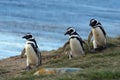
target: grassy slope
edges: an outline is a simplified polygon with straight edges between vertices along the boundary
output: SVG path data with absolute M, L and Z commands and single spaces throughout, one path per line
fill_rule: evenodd
M 39 67 L 39 68 L 50 67 L 54 67 L 58 68 L 63 67 L 72 67 L 83 68 L 83 70 L 77 73 L 71 73 L 51 75 L 45 75 L 37 76 L 33 76 L 33 73 L 37 70 L 35 69 L 28 72 L 26 71 L 22 72 L 20 76 L 16 77 L 13 76 L 9 78 L 4 79 L 7 80 L 38 80 L 120 80 L 120 39 L 115 39 L 109 38 L 108 41 L 108 48 L 106 50 L 92 54 L 88 52 L 87 53 L 85 57 L 77 58 L 71 59 L 73 60 L 68 60 L 67 56 L 64 55 L 61 48 L 55 51 L 53 51 L 49 52 L 53 55 L 50 55 L 51 57 L 58 54 L 63 55 L 57 58 L 50 58 L 46 63 Z M 4 69 L 0 69 L 0 71 L 4 71 Z

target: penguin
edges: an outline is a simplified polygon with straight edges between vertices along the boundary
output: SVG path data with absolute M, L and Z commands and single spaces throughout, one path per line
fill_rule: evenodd
M 27 40 L 25 46 L 25 47 L 22 52 L 21 55 L 22 58 L 24 54 L 25 56 L 26 54 L 27 60 L 27 65 L 26 69 L 29 70 L 30 70 L 32 65 L 35 65 L 37 67 L 41 65 L 42 61 L 40 60 L 42 60 L 41 56 L 41 52 L 40 52 L 37 44 L 35 39 L 34 39 L 30 33 L 27 33 L 26 35 L 22 37 L 22 38 Z
M 102 24 L 95 19 L 91 19 L 90 22 L 89 26 L 93 27 L 92 28 L 92 29 L 88 36 L 88 43 L 89 45 L 92 38 L 93 36 L 93 49 L 91 51 L 95 52 L 96 51 L 102 50 L 106 48 L 107 41 L 106 37 L 106 33 L 104 29 L 103 28 Z
M 80 57 L 81 55 L 85 55 L 83 44 L 84 42 L 82 39 L 73 27 L 69 27 L 69 29 L 68 27 L 64 35 L 69 35 L 69 40 L 65 43 L 64 48 L 65 48 L 68 43 L 70 46 L 71 52 L 70 50 L 69 59 L 71 59 L 73 57 Z

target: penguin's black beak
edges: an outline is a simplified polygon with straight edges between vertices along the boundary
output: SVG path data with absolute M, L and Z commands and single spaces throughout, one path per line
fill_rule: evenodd
M 24 39 L 25 39 L 25 36 L 21 37 Z
M 70 33 L 68 31 L 63 34 L 66 35 Z
M 21 38 L 26 39 L 32 38 L 32 35 L 31 34 L 27 34 L 25 35 Z
M 66 35 L 66 33 L 63 34 Z
M 24 36 L 21 38 L 25 39 L 28 37 Z

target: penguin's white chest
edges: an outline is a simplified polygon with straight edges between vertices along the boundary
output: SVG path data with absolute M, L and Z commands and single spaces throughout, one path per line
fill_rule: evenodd
M 25 55 L 27 56 L 27 60 L 29 64 L 37 64 L 38 60 L 37 56 L 33 48 L 30 44 L 26 44 L 25 47 L 26 52 Z
M 106 41 L 106 39 L 102 31 L 99 27 L 92 29 L 93 36 L 96 43 L 100 45 L 105 43 Z
M 82 47 L 79 41 L 80 40 L 75 39 L 77 38 L 73 38 L 71 39 L 70 40 L 70 47 L 73 54 L 73 56 L 75 56 L 76 57 L 82 55 L 80 54 L 84 54 Z

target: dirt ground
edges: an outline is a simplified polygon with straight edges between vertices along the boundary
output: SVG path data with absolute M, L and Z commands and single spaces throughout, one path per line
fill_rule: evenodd
M 3 70 L 0 74 L 0 77 L 13 76 L 13 75 L 16 76 L 20 74 L 20 72 L 22 72 L 26 65 L 26 58 L 22 58 L 19 56 L 13 56 L 15 57 L 11 57 L 6 59 L 0 60 L 0 68 L 3 69 Z M 4 69 L 5 69 L 6 70 L 4 70 Z
M 21 58 L 20 54 L 19 56 L 15 56 L 11 57 L 1 60 L 0 61 L 0 78 L 2 78 L 12 76 L 10 77 L 16 76 L 20 76 L 21 73 L 25 71 L 26 63 L 26 57 L 22 58 Z M 48 55 L 50 54 L 55 51 L 51 51 L 47 52 L 43 52 L 41 53 L 45 55 L 42 55 L 42 65 L 46 65 L 49 61 L 51 58 L 57 58 L 61 56 L 57 55 Z

